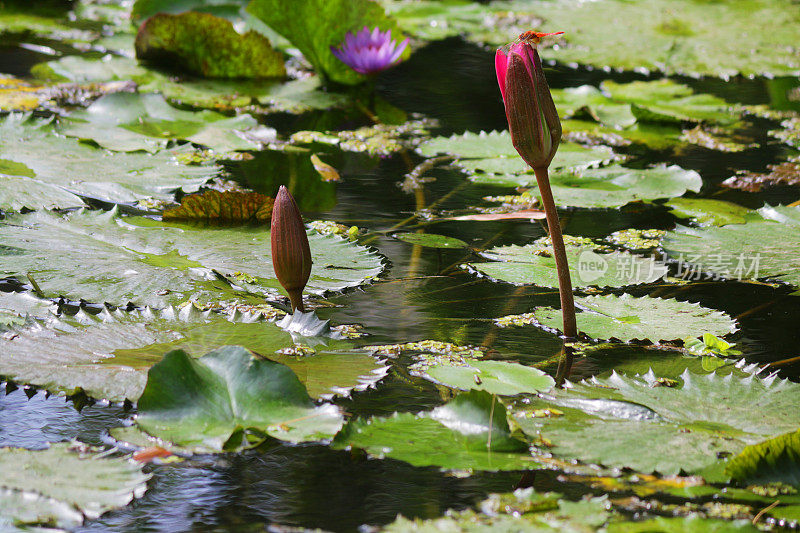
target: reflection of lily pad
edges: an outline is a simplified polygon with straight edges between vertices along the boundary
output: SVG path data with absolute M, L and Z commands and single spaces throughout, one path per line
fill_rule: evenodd
M 548 450 L 559 456 L 616 467 L 628 467 L 645 472 L 657 471 L 663 474 L 699 473 L 713 480 L 725 479 L 723 458 L 741 451 L 746 445 L 761 441 L 765 437 L 795 429 L 800 422 L 800 412 L 795 408 L 800 385 L 776 378 L 703 376 L 685 372 L 677 381 L 662 380 L 651 373 L 642 376 L 628 377 L 615 374 L 606 379 L 594 378 L 564 391 L 556 391 L 551 401 L 566 415 L 553 418 L 539 418 L 530 415 L 542 406 L 538 401 L 517 414 L 517 421 L 526 433 L 548 439 L 554 446 Z
M 796 259 L 800 253 L 800 208 L 784 206 L 765 206 L 757 211 L 760 218 L 750 219 L 744 224 L 734 224 L 720 227 L 696 228 L 680 227 L 664 236 L 663 247 L 670 255 L 688 264 L 698 272 L 706 272 L 727 278 L 744 279 L 770 278 L 779 280 L 794 286 L 800 285 L 800 262 Z
M 206 77 L 217 78 L 258 78 L 283 77 L 285 73 L 282 54 L 274 50 L 266 37 L 252 30 L 242 34 L 237 32 L 229 21 L 211 14 L 190 11 L 175 15 L 160 13 L 147 19 L 138 31 L 135 43 L 137 58 L 165 62 L 171 69 L 184 69 Z
M 236 134 L 254 127 L 258 124 L 250 115 L 245 114 L 232 118 L 207 110 L 196 112 L 179 110 L 169 105 L 162 96 L 154 94 L 114 93 L 101 97 L 86 109 L 73 112 L 57 130 L 64 135 L 92 140 L 101 146 L 116 151 L 128 151 L 145 150 L 153 152 L 165 146 L 168 140 L 175 139 L 190 141 L 222 152 L 257 148 L 259 145 Z
M 247 441 L 242 432 L 251 432 L 293 442 L 331 438 L 341 427 L 343 420 L 338 408 L 330 404 L 315 406 L 302 384 L 289 368 L 279 363 L 259 358 L 240 346 L 226 346 L 195 359 L 180 350 L 170 352 L 149 370 L 147 384 L 138 403 L 137 425 L 150 434 L 179 445 L 201 450 L 219 451 L 247 446 Z
M 61 528 L 73 528 L 81 524 L 85 518 L 96 518 L 109 510 L 127 505 L 133 498 L 141 496 L 146 491 L 146 482 L 149 476 L 141 472 L 141 467 L 125 458 L 117 457 L 99 457 L 95 454 L 82 452 L 66 444 L 54 444 L 48 450 L 35 451 L 13 448 L 0 448 L 0 469 L 3 473 L 3 478 L 0 482 L 0 528 L 5 529 L 12 526 L 51 524 Z
M 596 286 L 618 287 L 653 282 L 667 274 L 666 265 L 651 258 L 642 257 L 623 251 L 603 253 L 590 242 L 580 244 L 568 244 L 566 249 L 572 280 L 575 287 Z M 522 246 L 515 245 L 495 247 L 481 254 L 493 262 L 471 263 L 468 266 L 494 279 L 517 284 L 533 284 L 546 287 L 558 287 L 558 277 L 551 247 L 547 243 L 539 242 Z
M 75 140 L 56 136 L 49 121 L 36 120 L 25 116 L 10 116 L 0 122 L 0 157 L 4 162 L 5 172 L 0 172 L 0 207 L 4 209 L 39 208 L 61 208 L 81 206 L 83 202 L 77 195 L 84 195 L 110 202 L 127 203 L 150 197 L 171 201 L 175 191 L 193 192 L 219 172 L 217 167 L 182 165 L 174 158 L 181 150 L 163 150 L 153 154 L 111 154 L 88 146 Z M 9 170 L 9 161 L 23 166 Z
M 402 460 L 417 466 L 435 465 L 447 469 L 470 470 L 517 470 L 534 468 L 539 465 L 529 456 L 527 444 L 511 435 L 503 404 L 489 393 L 475 391 L 459 395 L 450 402 L 431 411 L 418 414 L 398 413 L 388 418 L 355 419 L 346 424 L 334 441 L 334 447 L 339 448 L 349 447 L 362 448 L 372 455 Z
M 736 322 L 725 313 L 703 307 L 695 303 L 682 302 L 677 300 L 646 297 L 635 297 L 626 294 L 621 296 L 610 295 L 581 297 L 575 297 L 575 304 L 583 310 L 576 317 L 579 331 L 586 335 L 595 339 L 618 339 L 626 342 L 632 340 L 669 341 L 705 333 L 710 333 L 720 337 L 736 331 Z M 543 325 L 556 329 L 561 325 L 561 311 L 549 308 L 538 308 L 535 312 L 536 319 Z
M 159 307 L 173 303 L 180 303 L 220 275 L 228 276 L 233 283 L 262 294 L 275 294 L 277 286 L 270 260 L 269 232 L 260 227 L 208 228 L 156 222 L 145 218 L 125 218 L 113 209 L 109 213 L 80 211 L 63 216 L 42 212 L 6 219 L 0 226 L 0 238 L 8 249 L 4 253 L 4 273 L 22 275 L 31 272 L 44 292 L 56 296 L 61 294 L 96 302 L 111 302 L 123 305 L 129 301 Z M 337 237 L 312 232 L 309 236 L 314 264 L 307 290 L 318 293 L 356 286 L 382 272 L 381 257 L 360 246 Z M 58 263 L 52 261 L 52 254 L 58 254 Z
M 359 351 L 350 351 L 348 342 L 327 340 L 325 344 L 317 344 L 311 355 L 295 356 L 282 352 L 294 349 L 292 337 L 276 325 L 262 320 L 256 315 L 235 312 L 227 315 L 199 311 L 190 305 L 178 312 L 171 307 L 161 311 L 103 312 L 97 318 L 83 313 L 47 328 L 17 327 L 13 338 L 1 339 L 0 374 L 55 391 L 71 393 L 81 389 L 91 396 L 116 401 L 135 400 L 141 395 L 145 382 L 147 369 L 170 350 L 181 349 L 193 353 L 204 353 L 222 345 L 241 345 L 263 356 L 285 364 L 294 370 L 314 397 L 348 393 L 351 389 L 363 389 L 379 380 L 387 370 L 380 360 Z

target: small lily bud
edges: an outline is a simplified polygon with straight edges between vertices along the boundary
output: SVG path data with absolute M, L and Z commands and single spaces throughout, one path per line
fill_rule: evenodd
M 277 278 L 289 295 L 293 311 L 296 309 L 303 312 L 302 292 L 310 276 L 312 261 L 310 249 L 305 227 L 302 220 L 300 211 L 295 201 L 285 186 L 281 186 L 274 202 L 271 220 L 271 251 L 274 270 Z
M 534 45 L 539 40 L 523 39 L 524 33 L 520 40 L 511 44 L 507 52 L 502 49 L 497 50 L 495 60 L 496 72 L 504 103 L 513 145 L 523 159 L 533 168 L 547 168 L 556 153 L 562 132 L 561 124 L 546 80 L 538 53 Z

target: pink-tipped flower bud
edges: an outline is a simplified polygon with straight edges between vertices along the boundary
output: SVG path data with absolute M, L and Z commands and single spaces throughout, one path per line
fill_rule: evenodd
M 533 168 L 547 168 L 556 153 L 562 132 L 560 120 L 547 83 L 535 44 L 538 40 L 524 38 L 525 34 L 505 49 L 497 49 L 495 61 L 497 77 L 504 103 L 513 145 L 523 159 Z M 550 34 L 534 34 L 540 36 Z
M 303 223 L 300 211 L 295 201 L 285 186 L 281 186 L 275 199 L 271 219 L 271 250 L 273 266 L 277 279 L 284 288 L 288 292 L 293 310 L 304 311 L 302 292 L 308 282 L 312 266 L 312 259 L 306 229 Z

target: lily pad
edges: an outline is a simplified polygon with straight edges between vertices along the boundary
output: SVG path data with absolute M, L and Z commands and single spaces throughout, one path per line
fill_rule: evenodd
M 764 278 L 775 279 L 793 286 L 800 286 L 800 264 L 797 260 L 800 241 L 800 207 L 779 206 L 775 207 L 767 205 L 758 210 L 760 217 L 748 220 L 745 224 L 736 224 L 719 227 L 697 228 L 679 227 L 674 231 L 667 233 L 663 241 L 663 247 L 671 256 L 699 271 L 726 278 L 743 279 L 757 279 Z
M 183 198 L 179 207 L 172 208 L 165 210 L 162 216 L 162 220 L 191 220 L 222 223 L 244 223 L 248 222 L 269 223 L 272 211 L 273 199 L 262 194 L 253 192 L 236 192 L 230 191 L 222 192 L 211 189 L 197 195 L 190 195 Z
M 368 0 L 308 0 L 301 2 L 284 3 L 280 0 L 252 0 L 247 7 L 248 13 L 263 21 L 267 26 L 284 36 L 296 46 L 318 73 L 337 83 L 352 85 L 362 82 L 367 78 L 357 73 L 333 55 L 330 47 L 337 46 L 343 41 L 347 33 L 360 30 L 364 27 L 374 28 L 379 27 L 381 31 L 392 30 L 392 37 L 398 40 L 401 36 L 393 20 L 386 16 L 382 8 L 378 3 Z
M 397 413 L 387 418 L 356 419 L 348 422 L 336 437 L 333 443 L 334 448 L 363 448 L 370 454 L 380 458 L 389 457 L 407 462 L 416 466 L 438 466 L 444 469 L 471 470 L 518 470 L 534 468 L 540 466 L 529 456 L 527 444 L 511 435 L 503 404 L 489 393 L 480 391 L 460 394 L 452 401 L 431 411 L 417 414 L 407 413 Z
M 734 479 L 738 481 L 745 481 L 751 484 L 762 484 L 778 482 L 800 487 L 800 430 L 775 437 L 764 442 L 746 447 L 740 454 L 730 460 L 725 471 Z
M 745 216 L 753 212 L 749 209 L 730 202 L 710 199 L 677 198 L 671 200 L 665 204 L 678 218 L 691 218 L 695 220 L 701 225 L 723 226 L 729 224 L 740 224 L 746 222 Z
M 737 331 L 736 322 L 723 312 L 703 307 L 698 304 L 669 299 L 646 297 L 635 297 L 625 294 L 621 296 L 611 295 L 576 297 L 574 301 L 581 311 L 576 315 L 577 325 L 580 332 L 594 339 L 618 339 L 625 342 L 636 340 L 649 340 L 655 343 L 662 341 L 671 341 L 704 333 L 709 333 L 720 337 Z M 555 329 L 561 325 L 561 310 L 549 308 L 537 308 L 534 314 L 537 321 L 543 325 Z
M 514 395 L 524 393 L 535 393 L 545 391 L 553 387 L 555 382 L 551 377 L 540 370 L 516 363 L 505 361 L 471 361 L 465 365 L 452 365 L 444 364 L 430 366 L 426 371 L 427 375 L 440 383 L 464 390 L 480 390 L 499 395 Z
M 554 391 L 550 403 L 566 414 L 559 417 L 535 417 L 535 411 L 543 406 L 536 402 L 516 413 L 516 422 L 529 435 L 546 439 L 553 445 L 548 450 L 557 456 L 616 467 L 629 467 L 645 473 L 652 472 L 673 475 L 683 472 L 703 475 L 709 481 L 726 480 L 723 458 L 739 453 L 749 444 L 760 442 L 763 438 L 795 429 L 800 421 L 800 414 L 794 406 L 800 385 L 773 377 L 765 378 L 691 374 L 687 371 L 677 380 L 662 380 L 652 373 L 628 377 L 614 373 L 606 379 L 593 378 L 563 391 Z
M 70 296 L 99 303 L 106 302 L 122 305 L 129 302 L 157 307 L 181 303 L 201 289 L 218 301 L 220 297 L 231 293 L 231 287 L 215 288 L 209 286 L 222 275 L 235 285 L 263 295 L 276 295 L 278 287 L 270 260 L 269 231 L 256 227 L 204 228 L 182 224 L 161 223 L 146 218 L 124 217 L 115 209 L 108 212 L 79 211 L 61 215 L 41 211 L 5 219 L 0 226 L 0 236 L 6 248 L 0 251 L 4 258 L 3 272 L 8 275 L 24 275 L 31 272 L 45 294 Z M 315 294 L 356 286 L 377 276 L 383 268 L 380 256 L 356 244 L 332 235 L 321 235 L 311 231 L 309 237 L 314 263 L 307 290 Z M 56 264 L 50 259 L 57 253 L 59 260 Z
M 20 527 L 50 524 L 60 528 L 73 528 L 80 525 L 85 518 L 95 518 L 112 509 L 125 506 L 133 499 L 144 494 L 149 475 L 142 473 L 141 466 L 123 457 L 101 457 L 65 443 L 52 445 L 48 450 L 32 451 L 16 448 L 0 448 L 0 468 L 3 472 L 3 478 L 0 482 L 0 527 L 16 526 Z
M 442 235 L 422 233 L 400 233 L 392 235 L 394 238 L 413 245 L 442 249 L 461 249 L 469 247 L 467 243 L 459 239 Z
M 147 19 L 139 28 L 135 42 L 136 54 L 139 59 L 149 60 L 168 65 L 171 69 L 183 69 L 205 77 L 218 78 L 260 78 L 283 77 L 286 73 L 282 54 L 274 49 L 266 37 L 252 30 L 243 34 L 236 31 L 230 21 L 207 13 L 189 12 L 174 15 L 162 12 Z
M 249 115 L 245 114 L 230 118 L 212 111 L 183 111 L 170 106 L 162 96 L 155 94 L 123 93 L 113 93 L 102 97 L 85 109 L 74 112 L 57 127 L 58 132 L 68 136 L 91 140 L 107 149 L 126 152 L 140 150 L 154 152 L 166 146 L 167 142 L 174 139 L 190 141 L 223 152 L 258 148 L 258 143 L 246 139 L 239 134 L 255 127 L 258 123 Z
M 31 209 L 76 207 L 84 205 L 82 195 L 114 203 L 129 203 L 151 197 L 171 201 L 175 191 L 194 192 L 218 173 L 220 168 L 213 166 L 188 166 L 179 163 L 175 158 L 186 150 L 163 150 L 153 154 L 111 154 L 88 146 L 75 140 L 56 136 L 52 125 L 47 121 L 39 120 L 23 115 L 11 115 L 0 122 L 0 157 L 4 162 L 4 172 L 0 172 L 0 208 L 18 211 L 24 207 Z
M 146 19 L 160 13 L 169 13 L 176 14 L 191 11 L 214 14 L 219 17 L 237 18 L 241 9 L 247 4 L 247 0 L 135 0 L 130 17 L 139 25 Z
M 279 363 L 259 358 L 241 346 L 225 346 L 198 358 L 193 358 L 181 350 L 171 351 L 149 370 L 147 384 L 138 403 L 137 425 L 151 435 L 197 450 L 220 451 L 248 446 L 244 433 L 262 435 L 292 442 L 321 440 L 333 437 L 344 422 L 338 408 L 330 404 L 315 405 L 302 384 L 288 367 Z
M 566 249 L 572 280 L 575 287 L 597 286 L 618 287 L 653 282 L 663 277 L 667 272 L 666 265 L 651 258 L 638 256 L 625 251 L 605 252 L 589 240 L 586 242 L 576 241 L 572 243 L 568 242 Z M 558 277 L 551 247 L 547 242 L 542 241 L 522 246 L 514 245 L 496 247 L 480 254 L 494 262 L 482 263 L 472 263 L 465 265 L 494 279 L 516 284 L 533 284 L 546 287 L 558 287 Z
M 46 327 L 16 327 L 13 336 L 1 339 L 0 374 L 54 391 L 72 394 L 80 390 L 93 397 L 114 401 L 137 400 L 145 387 L 147 369 L 162 358 L 166 352 L 179 349 L 194 353 L 204 353 L 222 345 L 237 344 L 268 358 L 282 363 L 294 370 L 313 397 L 327 397 L 369 387 L 384 376 L 387 370 L 382 361 L 360 351 L 353 351 L 347 341 L 309 339 L 315 348 L 307 347 L 306 354 L 295 356 L 296 346 L 291 335 L 272 323 L 266 322 L 257 314 L 234 311 L 225 315 L 200 311 L 190 305 L 178 311 L 173 308 L 127 312 L 105 310 L 96 317 L 82 312 L 74 317 L 50 324 Z
M 705 518 L 696 515 L 687 517 L 658 517 L 648 520 L 633 522 L 621 522 L 610 525 L 607 529 L 608 533 L 756 533 L 761 530 L 752 524 L 750 520 L 738 520 L 728 521 L 719 519 Z

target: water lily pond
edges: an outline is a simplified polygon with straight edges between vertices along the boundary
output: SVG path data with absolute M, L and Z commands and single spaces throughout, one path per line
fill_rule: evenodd
M 0 0 L 0 531 L 182 531 L 508 531 L 699 532 L 796 530 L 800 525 L 800 12 L 794 0 L 508 0 Z M 300 312 L 285 290 L 304 231 L 311 261 Z M 292 195 L 304 218 L 288 248 L 275 248 L 278 214 L 287 204 L 280 186 Z M 563 258 L 569 263 L 577 336 L 566 325 Z

